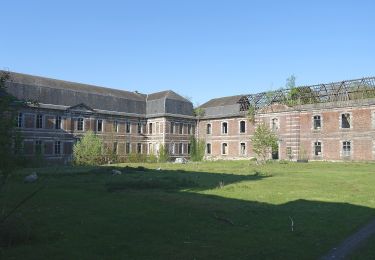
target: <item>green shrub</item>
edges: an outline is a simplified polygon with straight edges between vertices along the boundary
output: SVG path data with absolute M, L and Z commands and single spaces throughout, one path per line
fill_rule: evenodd
M 75 165 L 99 165 L 103 163 L 102 150 L 103 145 L 102 140 L 91 131 L 88 131 L 73 147 L 73 161 Z

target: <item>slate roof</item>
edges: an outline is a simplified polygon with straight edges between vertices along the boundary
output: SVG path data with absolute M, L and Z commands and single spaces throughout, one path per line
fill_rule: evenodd
M 219 98 L 212 99 L 205 103 L 200 106 L 200 108 L 217 107 L 221 106 L 225 106 L 237 104 L 239 100 L 243 97 L 246 97 L 246 95 L 234 95 L 236 96 L 231 96 Z
M 190 102 L 190 101 L 171 90 L 165 90 L 167 91 L 163 91 L 155 93 L 149 94 L 147 98 L 148 101 L 160 99 L 167 99 L 165 98 L 177 100 L 185 102 Z

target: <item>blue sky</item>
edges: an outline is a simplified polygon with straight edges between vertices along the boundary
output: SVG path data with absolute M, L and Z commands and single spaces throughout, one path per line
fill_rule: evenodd
M 375 75 L 375 1 L 277 1 L 203 0 L 169 1 L 165 0 L 103 1 L 29 1 L 1 1 L 0 67 L 19 72 L 103 86 L 147 93 L 170 89 L 191 98 L 193 102 L 201 104 L 210 99 L 216 97 L 272 90 L 284 86 L 286 78 L 294 73 L 298 85 L 304 85 L 336 81 Z

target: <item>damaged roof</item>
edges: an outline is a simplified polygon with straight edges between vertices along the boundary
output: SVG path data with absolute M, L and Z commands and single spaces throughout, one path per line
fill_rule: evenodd
M 242 98 L 247 96 L 245 95 L 234 95 L 236 96 L 231 96 L 219 98 L 212 99 L 205 103 L 200 106 L 200 108 L 216 107 L 221 106 L 225 106 L 237 104 L 241 99 Z

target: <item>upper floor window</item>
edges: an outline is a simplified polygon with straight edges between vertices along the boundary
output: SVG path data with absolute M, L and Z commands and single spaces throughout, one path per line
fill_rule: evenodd
M 83 131 L 84 129 L 84 119 L 82 118 L 78 118 L 77 121 L 77 130 L 79 131 Z
M 317 130 L 321 129 L 321 116 L 319 115 L 315 115 L 313 118 L 313 127 L 316 131 Z
M 131 123 L 128 121 L 127 120 L 125 127 L 125 129 L 126 133 L 130 133 L 131 131 Z
M 271 121 L 271 128 L 273 131 L 277 131 L 279 127 L 278 120 L 278 118 L 273 118 Z
M 41 114 L 37 114 L 36 121 L 36 128 L 42 128 L 43 126 L 43 115 Z
M 54 146 L 54 151 L 56 155 L 61 154 L 61 141 L 55 141 Z
M 98 119 L 97 122 L 97 132 L 102 132 L 103 130 L 103 121 L 100 119 Z
M 174 134 L 175 132 L 175 123 L 173 122 L 171 122 L 171 126 L 170 130 L 171 134 Z
M 240 121 L 240 133 L 245 133 L 246 131 L 246 122 L 244 121 Z
M 149 134 L 152 134 L 153 132 L 153 124 L 151 123 L 149 123 Z
M 211 134 L 212 132 L 212 125 L 211 124 L 207 124 L 206 132 L 207 134 Z
M 141 134 L 143 129 L 143 126 L 141 122 L 138 122 L 137 126 L 138 134 Z
M 342 144 L 342 152 L 343 156 L 350 156 L 351 152 L 351 142 L 349 141 L 344 141 Z
M 179 126 L 179 134 L 183 134 L 183 125 L 184 127 L 183 123 L 180 123 Z
M 320 141 L 316 141 L 318 142 L 314 142 L 314 155 L 317 156 L 321 156 L 322 152 L 322 145 Z
M 118 122 L 116 119 L 113 123 L 113 130 L 114 132 L 118 132 L 118 126 L 119 128 Z
M 341 114 L 341 128 L 350 128 L 351 126 L 351 121 L 350 114 L 348 113 L 345 113 Z
M 208 143 L 206 145 L 206 152 L 207 154 L 211 154 L 211 145 L 212 144 Z
M 55 129 L 61 129 L 61 125 L 62 119 L 61 121 L 61 116 L 58 116 L 58 114 L 55 118 Z
M 190 124 L 188 124 L 188 134 L 191 135 L 192 133 L 192 125 Z
M 228 123 L 227 122 L 223 122 L 222 125 L 222 134 L 227 134 L 228 132 Z
M 21 128 L 23 125 L 23 114 L 22 113 L 18 113 L 17 118 L 17 122 L 16 123 L 17 127 Z

